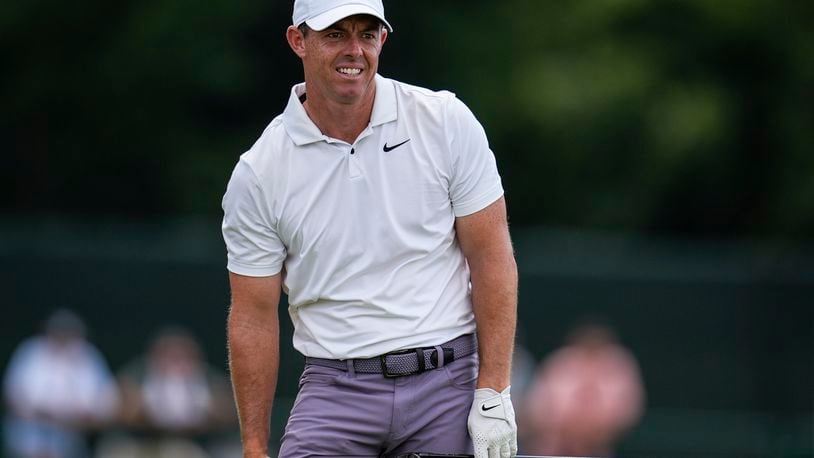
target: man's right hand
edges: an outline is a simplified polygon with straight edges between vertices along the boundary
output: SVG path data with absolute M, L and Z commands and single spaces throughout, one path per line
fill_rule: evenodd
M 228 342 L 230 371 L 240 425 L 244 458 L 267 458 L 267 448 L 271 410 L 276 386 L 279 363 L 279 329 L 277 308 L 281 291 L 281 274 L 268 277 L 248 277 L 230 273 L 232 300 L 228 321 Z

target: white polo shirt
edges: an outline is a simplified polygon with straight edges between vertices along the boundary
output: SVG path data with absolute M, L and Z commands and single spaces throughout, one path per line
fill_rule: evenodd
M 484 131 L 470 110 L 450 92 L 434 92 L 377 76 L 375 99 L 370 123 L 353 144 L 325 136 L 310 119 L 300 101 L 306 85 L 295 85 L 284 113 L 273 120 L 253 147 L 242 155 L 234 171 L 223 200 L 224 217 L 222 229 L 228 252 L 228 269 L 236 274 L 259 277 L 283 273 L 283 286 L 289 297 L 289 313 L 294 325 L 294 347 L 306 356 L 339 359 L 372 357 L 400 349 L 437 345 L 475 329 L 469 290 L 469 271 L 455 236 L 455 218 L 478 212 L 501 197 L 504 191 Z

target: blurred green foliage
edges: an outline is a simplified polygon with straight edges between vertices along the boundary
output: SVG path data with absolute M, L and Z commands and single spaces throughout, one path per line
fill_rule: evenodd
M 385 4 L 394 29 L 382 58 L 381 73 L 404 81 L 456 92 L 483 121 L 502 170 L 513 222 L 694 236 L 742 236 L 811 239 L 814 228 L 814 2 L 803 0 L 616 0 L 390 1 Z M 65 3 L 49 0 L 4 3 L 0 8 L 0 98 L 3 102 L 0 126 L 7 163 L 0 175 L 10 197 L 2 202 L 6 214 L 48 213 L 137 217 L 173 214 L 218 215 L 221 195 L 236 159 L 284 107 L 290 85 L 301 80 L 301 67 L 283 40 L 292 2 L 211 0 L 204 5 L 186 0 Z

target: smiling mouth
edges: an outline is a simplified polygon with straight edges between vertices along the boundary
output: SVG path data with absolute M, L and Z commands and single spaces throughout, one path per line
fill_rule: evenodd
M 357 68 L 340 67 L 339 69 L 338 67 L 338 72 L 346 75 L 353 76 L 359 75 L 362 71 L 361 69 Z

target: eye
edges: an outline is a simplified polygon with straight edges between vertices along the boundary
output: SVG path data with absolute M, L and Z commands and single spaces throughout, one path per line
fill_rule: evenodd
M 375 39 L 376 37 L 374 33 L 368 32 L 364 32 L 366 33 L 362 33 L 362 38 L 369 40 Z
M 326 37 L 332 39 L 338 39 L 342 37 L 342 34 L 339 32 L 331 32 L 327 34 Z

